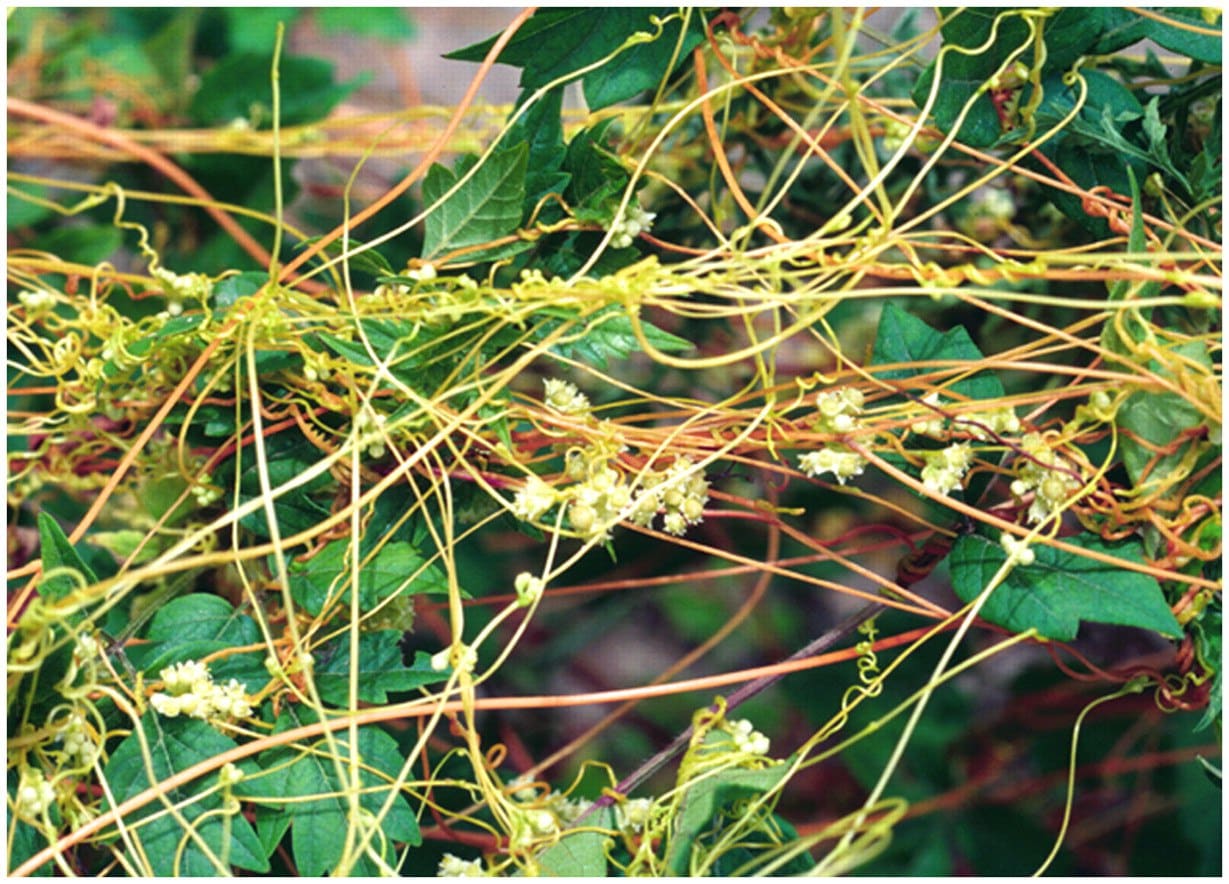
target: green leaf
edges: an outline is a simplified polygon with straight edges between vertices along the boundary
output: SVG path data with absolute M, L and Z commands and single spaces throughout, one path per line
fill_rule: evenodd
M 524 218 L 536 210 L 542 212 L 536 217 L 541 221 L 556 221 L 563 214 L 555 204 L 539 205 L 545 196 L 552 193 L 563 195 L 571 180 L 571 173 L 563 170 L 563 159 L 565 155 L 565 145 L 561 119 L 563 90 L 558 88 L 544 96 L 526 111 L 509 129 L 505 137 L 508 145 L 528 144 L 525 186 Z
M 1144 28 L 1145 35 L 1164 48 L 1187 57 L 1207 64 L 1219 66 L 1222 62 L 1223 46 L 1222 30 L 1219 22 L 1215 25 L 1209 25 L 1202 17 L 1202 9 L 1198 7 L 1163 7 L 1153 9 L 1168 18 L 1199 29 L 1217 31 L 1216 35 L 1203 34 L 1178 25 L 1147 19 Z
M 261 271 L 249 271 L 227 277 L 217 282 L 212 288 L 211 297 L 216 307 L 223 308 L 229 308 L 241 298 L 254 295 L 264 287 L 269 281 L 269 274 Z
M 269 869 L 267 858 L 252 827 L 239 812 L 222 816 L 223 799 L 217 788 L 218 773 L 209 774 L 170 790 L 158 784 L 183 770 L 234 749 L 238 745 L 201 720 L 179 718 L 166 720 L 150 709 L 140 720 L 140 735 L 135 732 L 126 737 L 112 753 L 103 773 L 117 805 L 152 787 L 157 788 L 165 800 L 176 807 L 177 816 L 166 813 L 166 804 L 157 799 L 123 818 L 129 837 L 137 842 L 154 876 L 215 876 L 220 872 L 204 848 L 221 860 L 223 874 L 234 867 L 263 873 Z M 150 765 L 142 753 L 141 734 L 149 745 Z M 238 766 L 248 774 L 255 771 L 249 761 Z
M 585 99 L 591 111 L 634 97 L 651 88 L 671 72 L 666 69 L 673 57 L 681 62 L 704 37 L 704 24 L 698 12 L 693 12 L 680 48 L 679 41 L 682 25 L 675 8 L 606 7 L 540 9 L 517 31 L 498 57 L 498 62 L 522 68 L 521 90 L 535 90 L 609 56 L 636 34 L 657 34 L 651 18 L 675 14 L 655 40 L 629 46 L 612 61 L 582 78 Z M 495 37 L 444 56 L 454 60 L 481 61 L 495 42 Z
M 720 822 L 720 818 L 734 803 L 753 799 L 773 789 L 790 775 L 791 765 L 783 763 L 760 769 L 731 768 L 684 785 L 686 790 L 666 852 L 666 870 L 672 876 L 687 876 L 690 870 L 689 864 L 693 849 L 705 833 Z M 705 742 L 731 739 L 725 733 L 707 735 Z M 681 769 L 688 767 L 685 761 Z
M 622 307 L 613 305 L 596 313 L 586 321 L 583 329 L 555 344 L 552 349 L 559 354 L 601 368 L 605 368 L 609 359 L 623 360 L 642 349 L 633 327 L 631 319 Z M 659 350 L 666 352 L 679 352 L 693 349 L 692 343 L 659 328 L 642 319 L 641 326 L 647 340 Z M 543 311 L 559 318 L 546 320 L 535 327 L 535 337 L 543 337 L 558 327 L 559 319 L 575 320 L 575 313 L 565 310 Z
M 565 195 L 577 220 L 606 226 L 613 220 L 631 177 L 617 156 L 604 145 L 613 120 L 606 120 L 591 128 L 582 130 L 574 135 L 568 146 L 563 162 L 564 168 L 572 177 Z
M 207 593 L 191 593 L 168 601 L 154 614 L 145 636 L 146 644 L 133 646 L 128 651 L 128 656 L 133 665 L 151 675 L 174 663 L 200 659 L 216 652 L 254 645 L 261 642 L 262 636 L 257 623 L 249 616 L 238 611 L 226 599 Z M 263 665 L 264 654 L 259 651 L 239 654 L 229 653 L 210 663 L 210 670 L 215 680 L 224 682 L 232 677 L 243 684 L 249 693 L 256 691 L 268 681 L 268 674 Z
M 1170 637 L 1181 637 L 1182 630 L 1173 615 L 1156 580 L 1149 575 L 1117 567 L 1037 542 L 1032 547 L 1036 560 L 1030 565 L 1017 565 L 986 601 L 981 614 L 984 619 L 1017 633 L 1035 628 L 1042 637 L 1068 642 L 1076 637 L 1080 622 L 1097 622 L 1149 629 Z M 964 602 L 971 602 L 979 595 L 1006 560 L 1006 554 L 998 541 L 978 534 L 961 536 L 955 544 L 949 558 L 953 589 Z M 1063 539 L 1065 543 L 1136 564 L 1145 563 L 1141 545 L 1138 540 L 1110 545 L 1091 535 L 1083 534 Z
M 471 177 L 428 215 L 424 228 L 423 257 L 429 259 L 443 253 L 488 242 L 515 232 L 521 222 L 525 191 L 528 145 L 523 143 L 493 152 Z M 428 172 L 423 184 L 423 202 L 429 206 L 441 199 L 476 162 L 474 158 L 462 158 L 454 172 L 436 163 Z
M 43 575 L 62 568 L 71 569 L 82 576 L 85 586 L 97 582 L 97 578 L 68 539 L 56 520 L 45 511 L 39 513 L 37 519 Z M 58 601 L 80 586 L 69 574 L 56 574 L 45 578 L 37 585 L 40 596 L 52 601 Z
M 227 23 L 227 38 L 231 54 L 247 53 L 265 55 L 272 53 L 276 38 L 277 23 L 283 23 L 288 34 L 301 13 L 301 9 L 293 7 L 265 7 L 240 6 L 219 9 Z M 267 71 L 264 82 L 268 83 Z
M 912 94 L 913 101 L 920 109 L 925 105 L 934 86 L 935 75 L 941 76 L 931 113 L 938 127 L 945 132 L 950 132 L 967 104 L 972 103 L 956 137 L 965 143 L 977 147 L 987 147 L 995 143 L 1001 134 L 1002 126 L 992 101 L 984 86 L 1006 57 L 1029 40 L 1028 28 L 1017 15 L 1003 15 L 1004 11 L 995 7 L 963 9 L 942 26 L 944 45 L 940 56 L 923 71 Z M 968 54 L 951 47 L 972 50 L 984 44 L 992 32 L 996 19 L 1001 19 L 996 38 L 988 48 L 976 54 Z
M 238 119 L 251 121 L 255 113 L 260 128 L 269 129 L 272 122 L 272 92 L 271 75 L 273 59 L 271 54 L 241 53 L 226 57 L 205 74 L 189 108 L 189 115 L 196 124 L 205 126 L 226 125 Z M 317 58 L 283 56 L 280 61 L 281 103 L 281 124 L 286 127 L 324 119 L 333 107 L 362 84 L 361 78 L 345 84 L 334 84 L 333 65 Z
M 391 7 L 381 7 L 327 6 L 314 9 L 315 20 L 324 34 L 351 34 L 367 37 L 376 37 L 392 41 L 410 38 L 415 35 L 415 28 L 405 9 Z
M 403 633 L 394 629 L 359 634 L 358 701 L 370 703 L 388 703 L 390 692 L 405 692 L 443 680 L 447 674 L 432 667 L 430 655 L 423 651 L 418 651 L 411 666 L 405 666 L 400 645 Z M 317 685 L 322 701 L 347 709 L 350 702 L 349 684 L 351 664 L 350 635 L 343 634 L 321 647 L 316 655 L 321 661 L 314 669 Z
M 310 442 L 295 430 L 283 430 L 265 440 L 266 464 L 270 487 L 274 489 L 298 476 L 315 464 L 321 455 Z M 274 499 L 273 509 L 283 536 L 312 528 L 328 513 L 328 508 L 312 498 L 312 493 L 330 487 L 333 480 L 326 473 Z M 259 466 L 253 449 L 244 448 L 242 459 L 242 467 L 239 478 L 240 504 L 262 496 Z M 263 537 L 270 537 L 264 506 L 240 519 L 241 526 Z M 215 471 L 215 480 L 220 486 L 230 488 L 234 480 L 235 460 L 232 456 Z
M 936 361 L 974 365 L 986 359 L 964 328 L 959 326 L 941 334 L 913 315 L 889 302 L 882 311 L 871 356 L 871 365 L 902 364 Z M 1004 395 L 1003 386 L 995 374 L 981 372 L 950 385 L 949 390 L 973 400 L 995 399 Z M 911 366 L 873 372 L 876 377 L 891 380 L 901 380 L 943 370 L 942 366 Z
M 1188 456 L 1190 444 L 1202 444 L 1199 440 L 1188 436 L 1185 442 L 1169 453 L 1157 451 L 1168 447 L 1205 422 L 1203 415 L 1187 398 L 1169 391 L 1145 390 L 1133 391 L 1116 413 L 1115 423 L 1123 433 L 1120 444 L 1123 463 L 1134 487 L 1152 483 L 1173 481 L 1172 474 Z M 1187 353 L 1194 358 L 1207 357 L 1200 342 L 1191 342 L 1198 349 Z
M 605 833 L 616 828 L 614 807 L 607 806 L 601 808 L 586 818 L 581 826 L 564 834 L 559 840 L 540 853 L 536 858 L 541 875 L 547 877 L 607 877 L 609 873 L 606 853 L 609 836 Z
M 363 613 L 372 610 L 379 602 L 398 593 L 417 594 L 429 593 L 446 594 L 448 590 L 447 578 L 436 565 L 424 567 L 425 558 L 408 542 L 397 541 L 386 544 L 373 558 L 364 556 L 359 569 L 359 605 Z M 307 562 L 292 562 L 290 570 L 292 596 L 311 616 L 319 615 L 328 603 L 348 605 L 354 564 L 350 555 L 351 543 L 344 539 L 329 543 Z
M 95 265 L 111 258 L 123 245 L 123 231 L 109 225 L 91 225 L 58 227 L 35 239 L 32 247 L 77 263 Z
M 331 742 L 317 737 L 308 745 L 283 746 L 263 752 L 258 759 L 264 773 L 237 784 L 236 793 L 249 800 L 273 809 L 271 813 L 261 815 L 263 828 L 275 830 L 285 825 L 285 817 L 290 819 L 292 856 L 300 876 L 319 877 L 334 870 L 342 858 L 347 839 L 349 802 L 344 793 L 347 789 L 362 788 L 359 804 L 374 815 L 380 813 L 389 794 L 390 784 L 405 763 L 395 739 L 376 727 L 364 727 L 359 730 L 356 749 L 361 762 L 358 783 L 343 783 L 341 775 L 349 775 L 350 742 L 345 731 L 334 735 Z M 379 817 L 383 837 L 371 841 L 372 850 L 381 850 L 385 862 L 396 867 L 396 843 L 418 846 L 423 842 L 417 820 L 404 795 L 396 794 L 387 813 Z M 286 708 L 274 727 L 274 734 L 316 722 L 311 712 L 301 707 Z M 349 871 L 354 876 L 375 876 L 380 869 L 368 857 L 359 857 Z

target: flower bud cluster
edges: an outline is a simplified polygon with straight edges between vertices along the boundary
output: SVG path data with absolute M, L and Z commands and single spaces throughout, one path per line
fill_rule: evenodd
M 545 397 L 545 404 L 551 409 L 562 414 L 580 415 L 588 413 L 590 406 L 588 398 L 572 383 L 554 378 L 544 379 Z
M 543 579 L 528 572 L 520 572 L 515 579 L 514 585 L 519 607 L 529 607 L 542 597 L 545 587 Z
M 20 779 L 15 798 L 17 816 L 29 819 L 42 817 L 56 801 L 56 793 L 53 784 L 39 771 L 32 767 L 21 768 Z
M 840 484 L 844 484 L 849 479 L 862 474 L 868 461 L 859 454 L 842 445 L 830 445 L 818 450 L 805 453 L 799 457 L 799 465 L 806 475 L 816 477 L 826 472 L 831 472 Z
M 1035 553 L 1026 541 L 1015 537 L 1009 533 L 1005 532 L 1001 534 L 1000 543 L 1007 555 L 1010 563 L 1025 566 L 1033 564 L 1035 560 Z
M 704 508 L 708 501 L 709 484 L 702 473 L 688 457 L 679 457 L 665 473 L 649 473 L 644 478 L 641 491 L 636 498 L 636 507 L 630 518 L 633 523 L 648 528 L 658 512 L 663 511 L 663 531 L 676 536 L 682 536 L 689 525 L 697 524 L 702 521 Z
M 860 390 L 853 387 L 845 387 L 835 390 L 821 392 L 815 397 L 818 416 L 813 428 L 818 432 L 847 435 L 859 426 L 858 418 L 864 404 L 864 397 Z
M 18 295 L 18 299 L 27 311 L 27 317 L 32 317 L 40 315 L 50 310 L 55 306 L 56 298 L 51 292 L 39 289 L 22 290 Z
M 739 751 L 758 756 L 765 756 L 769 753 L 770 743 L 769 738 L 760 732 L 755 730 L 750 720 L 742 719 L 723 723 L 723 728 L 733 739 L 735 744 Z
M 483 877 L 487 876 L 481 859 L 464 860 L 450 853 L 445 853 L 440 860 L 437 873 L 439 877 Z
M 150 705 L 159 713 L 169 718 L 185 715 L 207 721 L 216 721 L 251 716 L 252 708 L 242 684 L 233 678 L 224 685 L 215 684 L 206 664 L 198 661 L 187 661 L 162 669 L 160 674 L 165 690 L 154 693 L 150 698 Z
M 619 830 L 627 837 L 641 833 L 650 822 L 653 809 L 653 800 L 648 798 L 627 799 L 616 805 L 616 819 Z
M 364 404 L 356 416 L 355 421 L 355 426 L 358 436 L 358 444 L 360 452 L 365 450 L 370 457 L 377 459 L 383 457 L 386 451 L 383 428 L 387 420 L 387 416 L 374 410 L 369 404 Z
M 630 204 L 611 225 L 608 229 L 614 234 L 611 243 L 613 248 L 620 249 L 629 247 L 635 239 L 642 233 L 650 230 L 656 214 L 644 211 L 638 204 Z
M 966 431 L 973 438 L 980 441 L 989 441 L 996 435 L 1010 435 L 1020 432 L 1021 424 L 1013 409 L 1009 405 L 990 410 L 959 415 L 959 429 Z M 913 433 L 937 439 L 944 439 L 948 437 L 947 421 L 944 416 L 933 413 L 926 418 L 915 422 L 909 427 Z M 932 393 L 922 398 L 923 403 L 936 408 L 942 407 L 938 393 Z
M 73 712 L 57 738 L 62 743 L 63 751 L 72 763 L 85 767 L 92 767 L 100 754 L 100 748 L 88 728 L 84 716 L 77 712 Z
M 581 482 L 568 488 L 565 495 L 571 500 L 567 508 L 568 520 L 571 528 L 586 538 L 604 540 L 610 537 L 610 528 L 622 515 L 631 502 L 632 493 L 623 476 L 603 458 L 599 457 L 585 465 L 587 474 Z M 569 469 L 578 461 L 573 457 Z
M 922 453 L 926 463 L 921 472 L 922 484 L 930 491 L 944 495 L 961 486 L 963 478 L 972 462 L 972 452 L 968 443 L 955 443 L 939 451 Z
M 212 291 L 212 282 L 205 274 L 193 273 L 180 275 L 160 267 L 151 267 L 151 275 L 161 283 L 167 302 L 166 312 L 170 317 L 182 314 L 185 301 L 194 300 L 202 303 L 207 301 Z
M 1028 513 L 1029 521 L 1035 523 L 1042 522 L 1063 505 L 1081 486 L 1080 482 L 1059 468 L 1058 458 L 1039 433 L 1029 433 L 1020 440 L 1021 449 L 1029 456 L 1017 458 L 1017 477 L 1011 484 L 1011 493 L 1021 499 L 1030 492 L 1035 492 Z

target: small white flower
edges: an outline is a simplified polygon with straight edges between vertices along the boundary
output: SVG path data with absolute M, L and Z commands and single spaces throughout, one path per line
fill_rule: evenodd
M 577 414 L 586 412 L 589 408 L 589 400 L 570 382 L 552 378 L 544 379 L 546 404 L 555 411 L 566 414 Z
M 538 600 L 544 592 L 545 584 L 542 579 L 528 572 L 522 572 L 517 575 L 514 585 L 519 605 L 523 607 L 528 607 Z
M 630 799 L 616 805 L 616 816 L 619 829 L 626 835 L 640 833 L 649 822 L 651 817 L 653 803 L 651 799 L 644 798 Z
M 482 877 L 486 876 L 481 859 L 469 860 L 464 860 L 450 853 L 445 853 L 440 861 L 438 869 L 438 877 Z
M 1009 562 L 1025 566 L 1033 564 L 1035 560 L 1035 552 L 1031 549 L 1026 541 L 1019 539 L 1008 533 L 1004 532 L 1001 536 L 1000 541 L 1001 545 L 1007 554 Z
M 831 472 L 842 486 L 849 479 L 862 474 L 866 465 L 867 461 L 855 452 L 836 446 L 830 446 L 819 450 L 805 453 L 799 459 L 799 465 L 808 476 L 817 477 L 826 472 Z
M 514 497 L 512 511 L 517 518 L 526 521 L 536 520 L 546 513 L 556 502 L 557 494 L 554 488 L 536 475 L 531 475 Z

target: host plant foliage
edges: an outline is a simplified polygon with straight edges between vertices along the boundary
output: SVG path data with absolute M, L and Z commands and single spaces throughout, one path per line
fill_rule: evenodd
M 995 657 L 1040 673 L 1072 700 L 1056 718 L 1043 842 L 1011 854 L 1011 873 L 1086 867 L 1063 836 L 1086 819 L 1076 761 L 1100 760 L 1127 723 L 1098 716 L 1117 706 L 1184 748 L 1219 735 L 1221 646 L 1220 13 L 1196 9 L 939 9 L 934 16 L 815 8 L 736 10 L 618 8 L 528 10 L 492 40 L 450 53 L 482 79 L 495 62 L 520 69 L 520 96 L 497 127 L 474 101 L 358 119 L 329 113 L 360 84 L 336 82 L 330 64 L 285 50 L 296 10 L 22 10 L 9 12 L 9 872 L 24 874 L 749 874 L 872 871 L 954 874 L 979 855 L 960 835 L 906 862 L 890 845 L 962 806 L 950 772 L 927 779 L 925 759 L 960 752 Z M 384 8 L 340 19 L 393 50 L 413 19 Z M 301 164 L 325 156 L 341 170 L 330 200 L 302 189 Z M 561 697 L 595 717 L 530 728 Z M 565 677 L 608 669 L 610 695 L 587 696 Z M 1024 683 L 1007 683 L 992 709 L 1033 709 Z M 377 195 L 358 187 L 376 161 L 400 167 Z M 1194 749 L 1139 766 L 1201 773 Z M 1174 794 L 1197 809 L 1215 792 L 1199 775 Z M 614 659 L 668 658 L 627 683 Z M 838 763 L 855 773 L 818 800 L 814 784 Z M 643 633 L 615 651 L 602 644 L 625 620 Z M 677 752 L 636 767 L 677 734 Z M 1189 850 L 1193 872 L 1217 847 Z

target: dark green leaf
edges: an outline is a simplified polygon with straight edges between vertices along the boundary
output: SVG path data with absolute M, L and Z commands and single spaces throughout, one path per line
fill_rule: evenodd
M 220 308 L 228 308 L 241 298 L 254 295 L 270 281 L 268 273 L 256 271 L 249 271 L 227 277 L 217 282 L 212 289 L 212 298 L 216 306 Z
M 666 854 L 666 869 L 671 876 L 686 876 L 689 872 L 689 863 L 692 851 L 702 834 L 714 826 L 716 818 L 736 802 L 754 799 L 775 788 L 790 774 L 790 764 L 783 763 L 761 769 L 731 768 L 686 785 L 686 793 L 676 820 L 676 827 L 670 838 Z M 707 740 L 730 740 L 727 734 L 709 734 Z
M 205 74 L 189 108 L 190 117 L 199 125 L 225 125 L 237 120 L 252 120 L 254 107 L 260 128 L 270 128 L 272 120 L 272 55 L 242 53 L 226 57 Z M 284 55 L 280 62 L 281 104 L 281 125 L 288 126 L 324 119 L 335 105 L 361 85 L 360 79 L 344 84 L 334 84 L 332 65 L 319 59 Z
M 424 229 L 423 258 L 429 258 L 464 247 L 483 244 L 515 232 L 521 222 L 525 191 L 528 145 L 522 143 L 507 149 L 495 151 L 471 177 L 428 215 Z M 432 206 L 447 193 L 474 163 L 460 162 L 455 173 L 436 163 L 429 171 L 423 183 L 423 200 L 426 205 Z
M 395 594 L 448 593 L 447 580 L 437 566 L 424 567 L 425 559 L 409 543 L 397 541 L 386 544 L 373 558 L 364 557 L 359 572 L 359 605 L 363 612 L 371 611 L 379 602 Z M 350 559 L 350 541 L 338 540 L 330 543 L 308 561 L 292 563 L 290 572 L 292 593 L 296 601 L 311 615 L 319 615 L 328 603 L 348 605 L 354 562 Z
M 1156 580 L 1148 575 L 1110 565 L 1037 542 L 1031 547 L 1036 557 L 1031 565 L 1017 565 L 992 593 L 982 609 L 982 618 L 1017 633 L 1035 628 L 1042 637 L 1063 641 L 1075 639 L 1081 621 L 1115 624 L 1153 630 L 1167 636 L 1178 637 L 1183 633 L 1172 613 Z M 980 594 L 1007 559 L 1001 543 L 981 535 L 964 535 L 956 541 L 949 558 L 953 589 L 964 602 L 970 602 Z M 1088 534 L 1063 539 L 1069 544 L 1136 564 L 1144 563 L 1140 542 L 1136 541 L 1110 545 Z
M 252 827 L 239 812 L 222 818 L 222 795 L 216 790 L 218 773 L 204 776 L 171 790 L 157 785 L 178 772 L 237 748 L 235 743 L 201 720 L 179 718 L 166 720 L 150 709 L 141 719 L 140 730 L 148 744 L 151 766 L 147 766 L 137 732 L 126 737 L 113 752 L 103 772 L 117 805 L 154 786 L 192 828 L 190 833 L 159 799 L 124 817 L 129 836 L 137 841 L 154 874 L 161 877 L 180 876 L 214 876 L 220 872 L 200 845 L 203 841 L 214 856 L 222 858 L 224 874 L 231 866 L 263 873 L 270 866 Z M 250 762 L 238 765 L 249 774 L 256 768 Z
M 268 55 L 272 52 L 276 39 L 276 27 L 279 22 L 283 23 L 288 34 L 302 11 L 297 7 L 268 7 L 238 6 L 220 9 L 227 22 L 227 34 L 230 51 L 234 54 L 245 53 Z M 268 82 L 267 71 L 264 82 Z
M 316 22 L 325 34 L 351 34 L 367 37 L 376 37 L 388 40 L 400 40 L 413 37 L 416 32 L 407 10 L 394 7 L 325 6 L 314 9 Z
M 623 360 L 642 349 L 630 318 L 622 307 L 612 306 L 600 311 L 585 321 L 583 328 L 556 343 L 552 349 L 559 354 L 603 369 L 610 359 Z M 694 345 L 641 319 L 640 324 L 647 340 L 660 351 L 676 352 L 690 350 Z M 558 326 L 558 319 L 548 319 L 535 328 L 536 336 L 545 336 Z M 565 319 L 575 318 L 571 311 L 549 311 Z
M 285 825 L 278 817 L 290 818 L 292 853 L 299 875 L 316 878 L 332 871 L 342 858 L 347 839 L 349 807 L 340 773 L 348 771 L 349 740 L 345 732 L 338 732 L 331 743 L 317 737 L 309 747 L 285 746 L 263 752 L 258 760 L 265 774 L 247 779 L 236 786 L 236 792 L 246 799 L 272 808 L 263 825 L 270 831 Z M 359 775 L 363 792 L 359 799 L 362 808 L 379 815 L 388 796 L 390 784 L 405 762 L 394 738 L 376 727 L 363 727 L 358 734 L 357 753 L 362 762 Z M 403 794 L 394 796 L 389 812 L 380 817 L 385 844 L 377 838 L 371 844 L 390 865 L 396 866 L 395 843 L 419 845 L 422 840 L 415 816 Z M 285 709 L 275 726 L 274 734 L 315 722 L 315 717 L 301 706 Z M 371 860 L 362 856 L 349 871 L 356 876 L 374 876 L 379 870 Z
M 44 575 L 59 569 L 69 569 L 81 575 L 85 585 L 94 584 L 98 579 L 68 539 L 56 520 L 46 512 L 40 512 L 37 517 L 42 563 L 42 571 Z M 40 596 L 52 601 L 59 601 L 81 585 L 68 574 L 60 573 L 44 579 L 37 585 Z
M 604 832 L 616 828 L 614 808 L 607 806 L 596 811 L 586 818 L 580 828 L 569 832 L 536 857 L 541 875 L 547 877 L 607 877 L 609 873 L 606 846 L 610 837 Z
M 239 612 L 225 599 L 208 593 L 192 593 L 169 601 L 155 613 L 145 636 L 147 643 L 129 648 L 129 660 L 137 667 L 152 675 L 174 663 L 203 658 L 216 652 L 258 644 L 261 640 L 260 628 L 252 618 Z M 221 656 L 209 665 L 216 681 L 224 681 L 233 678 L 241 682 L 249 693 L 258 690 L 269 678 L 263 664 L 264 653 L 252 652 L 239 654 L 232 653 Z
M 630 175 L 616 155 L 604 145 L 612 121 L 607 120 L 591 128 L 578 132 L 569 143 L 564 159 L 564 168 L 573 178 L 565 194 L 574 214 L 581 221 L 606 225 L 613 221 L 619 204 L 630 181 Z
M 498 62 L 522 68 L 521 90 L 535 90 L 610 55 L 636 33 L 656 34 L 650 16 L 664 17 L 678 12 L 674 8 L 605 7 L 541 9 L 516 32 L 498 58 Z M 674 56 L 680 61 L 703 39 L 703 22 L 698 12 L 693 12 L 681 48 L 678 44 L 683 22 L 675 16 L 655 40 L 629 47 L 610 63 L 582 77 L 585 100 L 592 111 L 632 97 L 655 86 L 669 71 L 665 69 Z M 486 56 L 496 38 L 447 54 L 450 59 L 480 61 Z
M 526 171 L 524 216 L 529 217 L 546 195 L 553 193 L 563 195 L 571 179 L 571 173 L 562 170 L 565 147 L 561 118 L 562 108 L 562 89 L 556 89 L 544 96 L 518 119 L 508 130 L 505 143 L 512 145 L 523 143 L 529 144 Z M 541 209 L 548 214 L 538 216 L 539 221 L 557 220 L 561 214 L 558 209 L 545 207 Z
M 359 634 L 358 701 L 370 703 L 388 703 L 390 692 L 401 693 L 444 680 L 447 674 L 432 668 L 430 656 L 424 651 L 418 651 L 411 666 L 404 665 L 400 644 L 403 634 L 400 630 L 382 630 Z M 350 704 L 349 682 L 351 665 L 350 636 L 344 633 L 320 648 L 316 655 L 321 661 L 315 668 L 316 682 L 322 701 L 347 709 Z
M 955 364 L 949 369 L 959 371 L 983 361 L 984 356 L 963 327 L 956 327 L 944 333 L 938 332 L 916 317 L 889 302 L 881 314 L 871 358 L 871 365 L 903 364 L 930 362 L 949 362 Z M 954 383 L 948 388 L 954 393 L 976 400 L 994 399 L 1004 395 L 1004 390 L 997 376 L 984 372 Z M 934 372 L 944 372 L 946 366 L 909 366 L 874 372 L 875 376 L 887 380 L 902 380 Z
M 36 239 L 31 247 L 60 257 L 68 261 L 89 265 L 96 265 L 111 258 L 123 245 L 123 235 L 121 229 L 108 225 L 86 225 L 82 226 L 58 227 Z
M 1218 66 L 1222 63 L 1223 45 L 1220 22 L 1211 26 L 1202 18 L 1202 7 L 1161 7 L 1153 10 L 1180 24 L 1171 24 L 1148 18 L 1144 26 L 1145 35 L 1166 49 L 1195 60 Z M 1203 34 L 1190 28 L 1194 27 L 1201 31 L 1214 30 L 1215 35 Z

